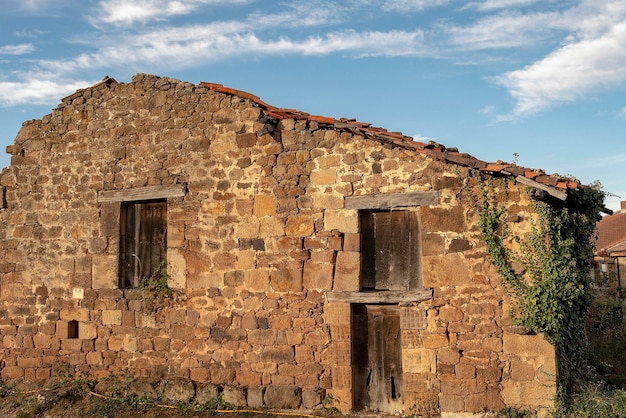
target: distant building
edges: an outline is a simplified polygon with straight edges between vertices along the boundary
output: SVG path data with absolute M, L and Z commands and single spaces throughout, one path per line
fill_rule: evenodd
M 595 286 L 599 288 L 605 288 L 618 287 L 622 288 L 626 286 L 626 201 L 621 201 L 621 209 L 617 212 L 607 216 L 597 223 L 596 254 L 594 261 L 594 268 L 592 273 Z

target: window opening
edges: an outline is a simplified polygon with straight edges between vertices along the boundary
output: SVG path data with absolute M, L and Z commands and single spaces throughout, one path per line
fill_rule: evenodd
M 75 320 L 70 320 L 68 323 L 68 339 L 77 339 L 79 335 L 79 322 Z
M 121 206 L 120 239 L 120 288 L 135 288 L 140 286 L 141 282 L 157 273 L 166 261 L 167 245 L 167 201 L 162 199 L 157 201 L 133 202 L 123 202 Z
M 421 287 L 421 277 L 418 211 L 396 210 L 394 211 L 360 211 L 361 244 L 362 260 L 361 290 L 413 290 Z

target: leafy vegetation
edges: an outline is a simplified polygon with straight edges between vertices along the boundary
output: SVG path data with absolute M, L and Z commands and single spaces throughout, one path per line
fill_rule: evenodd
M 584 187 L 569 191 L 567 201 L 533 202 L 535 217 L 531 222 L 531 231 L 523 238 L 512 234 L 507 223 L 507 210 L 503 203 L 507 187 L 505 178 L 496 188 L 492 177 L 485 181 L 477 171 L 471 175 L 477 187 L 465 189 L 479 218 L 478 224 L 495 267 L 502 278 L 515 303 L 513 318 L 516 323 L 544 336 L 555 348 L 557 359 L 557 400 L 562 403 L 572 396 L 576 387 L 587 378 L 587 356 L 584 324 L 591 300 L 589 276 L 593 254 L 592 238 L 604 199 L 604 194 L 599 187 Z M 522 266 L 521 271 L 513 268 L 514 262 Z
M 165 261 L 162 261 L 159 265 L 159 267 L 152 275 L 141 280 L 139 288 L 146 291 L 146 296 L 144 299 L 146 309 L 155 311 L 163 305 L 164 300 L 173 297 L 173 292 L 168 283 L 169 275 L 167 271 L 167 265 Z

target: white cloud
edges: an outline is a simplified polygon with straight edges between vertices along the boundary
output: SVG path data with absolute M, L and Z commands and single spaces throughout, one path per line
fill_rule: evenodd
M 569 102 L 589 94 L 626 82 L 626 21 L 616 25 L 601 37 L 583 40 L 563 46 L 542 59 L 522 69 L 506 73 L 495 78 L 496 83 L 507 88 L 510 94 L 516 101 L 516 105 L 511 115 L 505 115 L 504 119 L 536 113 L 558 102 Z
M 189 14 L 198 7 L 208 4 L 230 4 L 245 3 L 250 0 L 105 0 L 98 3 L 96 15 L 91 18 L 92 24 L 97 25 L 100 23 L 110 24 L 118 26 L 129 26 L 136 22 L 140 22 L 144 23 L 153 20 L 159 20 L 173 16 Z
M 431 141 L 434 141 L 434 139 L 430 137 L 424 136 L 420 134 L 416 134 L 412 136 L 413 140 L 418 142 L 427 143 Z
M 555 24 L 559 16 L 554 13 L 536 13 L 532 14 L 510 13 L 495 14 L 479 20 L 471 25 L 465 26 L 449 26 L 442 24 L 440 27 L 443 33 L 449 36 L 449 43 L 455 47 L 466 51 L 497 48 L 510 48 L 534 44 L 539 41 L 551 37 L 552 31 L 556 29 Z
M 480 113 L 484 115 L 491 115 L 494 113 L 495 109 L 496 108 L 492 105 L 487 105 L 485 106 L 479 110 L 479 114 Z
M 531 5 L 536 3 L 540 1 L 547 1 L 545 0 L 485 0 L 478 2 L 471 2 L 466 5 L 463 9 L 475 9 L 479 11 L 485 12 L 497 10 Z
M 56 79 L 66 79 L 72 75 L 86 71 L 120 66 L 126 69 L 135 67 L 167 70 L 171 62 L 176 62 L 178 68 L 195 66 L 226 59 L 244 54 L 250 56 L 265 56 L 289 54 L 312 55 L 324 55 L 341 52 L 356 56 L 395 56 L 424 54 L 423 35 L 421 31 L 408 32 L 398 31 L 380 32 L 376 31 L 364 32 L 349 31 L 336 32 L 318 37 L 311 36 L 300 40 L 283 37 L 272 39 L 263 39 L 251 32 L 247 24 L 239 22 L 222 22 L 222 23 L 176 29 L 159 30 L 124 38 L 122 42 L 114 38 L 108 46 L 104 46 L 97 51 L 59 60 L 40 60 L 37 64 L 41 74 L 31 73 L 24 75 L 22 79 L 14 82 L 0 81 L 0 104 L 11 105 L 26 103 L 51 103 L 79 88 L 90 84 L 82 81 L 57 83 Z
M 29 43 L 24 44 L 0 46 L 0 55 L 22 55 L 30 53 L 34 51 L 35 49 L 33 45 Z
M 404 13 L 414 11 L 422 11 L 429 8 L 447 5 L 449 2 L 449 0 L 389 0 L 382 3 L 382 9 L 386 11 L 397 12 L 402 12 Z
M 74 81 L 61 82 L 57 81 L 52 78 L 39 75 L 32 75 L 21 81 L 15 82 L 4 81 L 0 80 L 0 102 L 4 105 L 35 104 L 47 104 L 58 101 L 60 97 L 64 97 L 72 93 L 77 90 L 94 84 L 94 82 L 88 81 Z

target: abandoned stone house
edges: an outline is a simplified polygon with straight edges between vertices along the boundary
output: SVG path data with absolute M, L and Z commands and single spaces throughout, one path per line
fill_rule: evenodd
M 490 176 L 509 176 L 506 205 L 517 215 L 520 234 L 527 228 L 531 199 L 526 191 L 528 185 L 559 195 L 577 184 L 510 164 L 487 163 L 435 143 L 423 144 L 403 135 L 351 120 L 329 118 L 271 106 L 251 94 L 210 83 L 193 84 L 141 74 L 125 84 L 110 78 L 65 98 L 49 115 L 25 123 L 7 152 L 13 157 L 0 176 L 0 292 L 1 378 L 45 382 L 58 364 L 66 364 L 73 374 L 96 379 L 122 374 L 154 382 L 185 378 L 199 391 L 208 385 L 239 390 L 233 402 L 250 407 L 315 409 L 329 394 L 339 410 L 392 412 L 427 411 L 452 414 L 511 406 L 535 410 L 551 405 L 555 392 L 555 353 L 541 335 L 520 334 L 508 316 L 509 301 L 490 261 L 470 205 L 463 201 L 463 180 L 472 168 Z M 166 279 L 171 295 L 142 286 L 148 280 Z

